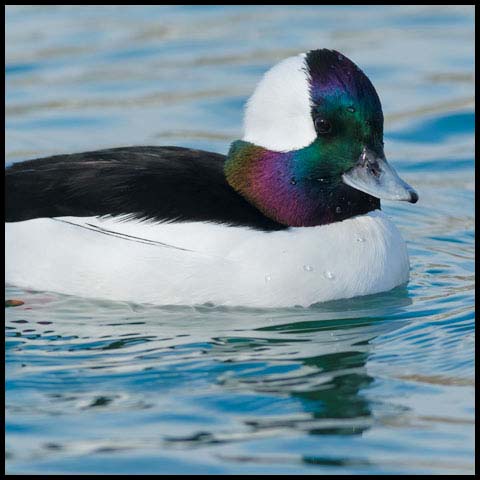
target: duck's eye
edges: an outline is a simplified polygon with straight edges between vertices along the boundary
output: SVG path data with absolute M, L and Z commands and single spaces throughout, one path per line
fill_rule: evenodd
M 332 129 L 331 123 L 327 120 L 323 118 L 319 117 L 318 117 L 314 119 L 315 129 L 317 133 L 317 134 L 324 135 L 330 133 Z

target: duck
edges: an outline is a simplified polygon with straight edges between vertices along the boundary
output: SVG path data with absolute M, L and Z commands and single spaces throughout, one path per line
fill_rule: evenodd
M 89 298 L 159 305 L 206 305 L 261 308 L 310 307 L 314 304 L 389 291 L 408 282 L 410 266 L 406 244 L 396 226 L 382 210 L 380 200 L 417 202 L 419 194 L 398 175 L 384 155 L 382 106 L 378 94 L 366 74 L 348 57 L 332 49 L 317 49 L 286 58 L 267 70 L 245 105 L 243 138 L 232 142 L 227 155 L 177 146 L 132 146 L 50 156 L 15 163 L 5 169 L 6 205 L 5 232 L 6 257 L 5 282 L 20 288 Z

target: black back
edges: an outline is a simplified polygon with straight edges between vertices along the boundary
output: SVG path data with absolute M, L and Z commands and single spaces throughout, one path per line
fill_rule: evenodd
M 161 222 L 202 221 L 249 227 L 268 231 L 285 229 L 286 227 L 266 217 L 232 189 L 225 179 L 223 167 L 226 157 L 220 154 L 178 147 L 145 147 L 125 147 L 36 159 L 14 164 L 5 170 L 6 204 L 6 222 L 12 222 L 44 217 L 75 216 L 114 216 L 125 215 L 132 218 Z

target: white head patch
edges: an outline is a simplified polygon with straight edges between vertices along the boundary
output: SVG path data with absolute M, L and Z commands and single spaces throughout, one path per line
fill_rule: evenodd
M 316 134 L 311 115 L 310 88 L 305 53 L 285 59 L 266 72 L 247 103 L 244 119 L 244 140 L 273 151 L 290 151 L 306 147 L 315 140 Z

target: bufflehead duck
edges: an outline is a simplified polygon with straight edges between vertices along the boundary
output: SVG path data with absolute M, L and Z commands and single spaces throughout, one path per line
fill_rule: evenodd
M 417 194 L 386 161 L 383 150 L 383 115 L 380 100 L 370 80 L 351 60 L 334 50 L 320 49 L 288 58 L 271 68 L 260 81 L 246 106 L 243 139 L 233 142 L 227 155 L 179 147 L 128 147 L 48 157 L 16 163 L 6 169 L 6 282 L 23 288 L 83 296 L 144 303 L 190 305 L 210 303 L 217 305 L 264 307 L 310 306 L 314 303 L 387 291 L 409 280 L 409 262 L 406 245 L 395 225 L 380 211 L 380 199 L 417 201 Z

